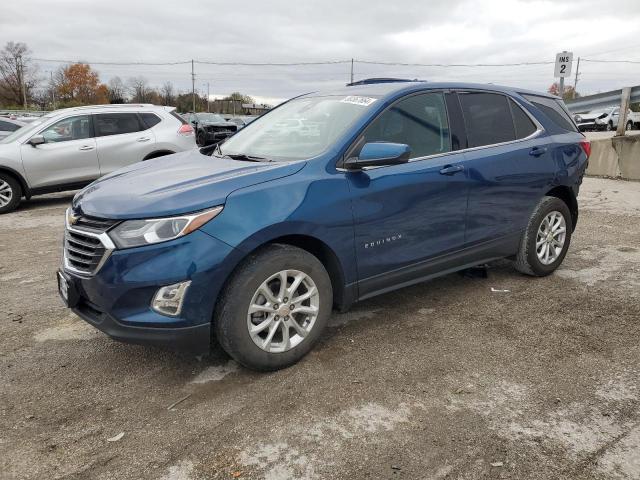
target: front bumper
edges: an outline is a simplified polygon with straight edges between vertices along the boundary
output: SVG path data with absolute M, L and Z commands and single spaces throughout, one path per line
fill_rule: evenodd
M 80 317 L 116 340 L 130 343 L 158 345 L 199 354 L 208 352 L 211 341 L 211 324 L 215 301 L 224 282 L 233 268 L 237 250 L 199 230 L 172 241 L 141 247 L 113 251 L 100 270 L 94 276 L 83 276 L 64 268 L 60 271 L 67 282 L 68 307 Z M 150 307 L 158 288 L 191 279 L 191 285 L 185 297 L 180 315 L 176 317 L 161 315 Z

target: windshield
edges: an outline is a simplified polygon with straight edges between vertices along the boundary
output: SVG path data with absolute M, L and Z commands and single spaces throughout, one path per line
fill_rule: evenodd
M 197 115 L 196 113 L 197 121 L 202 122 L 225 122 L 224 118 L 219 115 L 211 113 L 198 113 Z
M 376 98 L 349 96 L 326 96 L 322 97 L 306 97 L 292 100 L 253 121 L 223 143 L 219 150 L 222 155 L 242 155 L 265 158 L 275 161 L 282 160 L 308 159 L 321 153 L 331 146 L 340 135 L 375 102 Z
M 47 115 L 40 117 L 17 130 L 13 132 L 9 135 L 0 141 L 0 143 L 11 143 L 16 139 L 24 134 L 35 131 L 47 120 L 51 118 L 54 115 Z

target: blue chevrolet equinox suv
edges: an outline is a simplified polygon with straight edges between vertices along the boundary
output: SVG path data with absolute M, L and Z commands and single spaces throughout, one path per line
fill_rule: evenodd
M 97 180 L 76 195 L 66 215 L 62 266 L 58 273 L 59 292 L 68 307 L 84 320 L 119 341 L 170 346 L 200 354 L 207 352 L 214 339 L 240 364 L 256 370 L 273 370 L 289 366 L 305 355 L 318 341 L 334 308 L 343 311 L 356 301 L 496 259 L 512 258 L 516 269 L 531 276 L 548 276 L 562 263 L 578 218 L 577 194 L 588 162 L 590 144 L 577 129 L 561 100 L 546 94 L 490 85 L 393 81 L 365 82 L 332 91 L 302 95 L 276 107 L 209 151 L 197 149 L 132 165 Z

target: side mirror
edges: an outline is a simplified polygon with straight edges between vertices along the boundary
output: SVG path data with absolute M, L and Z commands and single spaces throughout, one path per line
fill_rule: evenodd
M 34 135 L 28 142 L 31 146 L 35 147 L 38 145 L 44 144 L 45 143 L 45 139 L 43 135 Z
M 377 166 L 386 166 L 407 163 L 410 157 L 411 149 L 408 145 L 404 144 L 385 142 L 371 142 L 365 144 L 362 148 L 358 157 L 354 157 L 347 159 L 344 163 L 344 167 L 350 170 L 358 170 L 364 167 Z

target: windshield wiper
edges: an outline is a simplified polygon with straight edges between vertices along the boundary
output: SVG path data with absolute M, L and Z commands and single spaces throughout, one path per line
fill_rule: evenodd
M 255 156 L 254 156 L 243 154 L 224 154 L 224 157 L 226 157 L 230 158 L 234 160 L 248 161 L 261 162 L 270 162 L 272 161 L 263 157 Z

